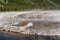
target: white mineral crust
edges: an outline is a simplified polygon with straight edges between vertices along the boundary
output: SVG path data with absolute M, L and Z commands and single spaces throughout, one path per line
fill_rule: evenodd
M 48 10 L 48 11 L 40 11 L 40 10 L 37 11 L 37 10 L 33 10 L 33 11 L 16 11 L 16 12 L 15 11 L 14 12 L 0 12 L 0 28 L 1 30 L 5 30 L 8 31 L 9 30 L 14 32 L 19 32 L 20 33 L 20 32 L 24 34 L 34 34 L 35 33 L 39 35 L 60 35 L 60 10 Z M 29 21 L 27 24 L 27 25 L 24 26 L 20 26 L 18 27 L 18 26 L 14 26 L 14 25 L 17 25 L 23 22 L 22 21 Z M 38 26 L 36 26 L 34 25 L 35 22 L 35 20 L 36 22 L 40 22 L 38 24 L 35 25 L 38 25 Z M 44 26 L 44 24 L 46 25 Z M 33 22 L 34 21 L 34 23 Z M 40 24 L 38 25 L 38 24 Z M 42 22 L 42 23 L 41 22 Z M 39 26 L 40 25 L 40 26 Z

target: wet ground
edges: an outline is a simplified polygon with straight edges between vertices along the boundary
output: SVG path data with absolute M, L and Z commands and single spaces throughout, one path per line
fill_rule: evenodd
M 60 36 L 49 36 L 37 35 L 38 34 L 34 35 L 25 35 L 17 33 L 13 33 L 9 32 L 0 31 L 0 40 L 60 40 Z
M 30 40 L 30 39 L 28 35 L 24 35 L 16 33 L 13 33 L 0 31 L 0 40 Z

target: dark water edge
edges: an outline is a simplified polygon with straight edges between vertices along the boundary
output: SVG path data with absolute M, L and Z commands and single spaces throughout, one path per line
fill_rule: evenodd
M 14 33 L 8 32 L 0 31 L 0 40 L 60 40 L 60 36 L 49 36 L 39 35 L 35 34 L 37 35 L 25 35 L 18 33 Z

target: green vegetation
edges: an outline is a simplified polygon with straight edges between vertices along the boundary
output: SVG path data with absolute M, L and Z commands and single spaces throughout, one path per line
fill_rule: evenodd
M 3 11 L 10 11 L 19 10 L 23 10 L 36 9 L 46 9 L 44 10 L 52 9 L 52 10 L 56 9 L 60 9 L 60 0 L 0 0 L 0 10 Z

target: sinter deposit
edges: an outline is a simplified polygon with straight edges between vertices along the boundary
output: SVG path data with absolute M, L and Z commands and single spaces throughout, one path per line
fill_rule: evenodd
M 17 32 L 25 34 L 32 34 L 45 35 L 60 35 L 60 10 L 56 10 L 52 11 L 54 10 L 50 11 L 52 10 L 46 11 L 41 11 L 37 10 L 39 11 L 33 10 L 35 11 L 23 11 L 9 12 L 1 12 L 0 15 L 0 30 L 3 30 L 11 32 Z

